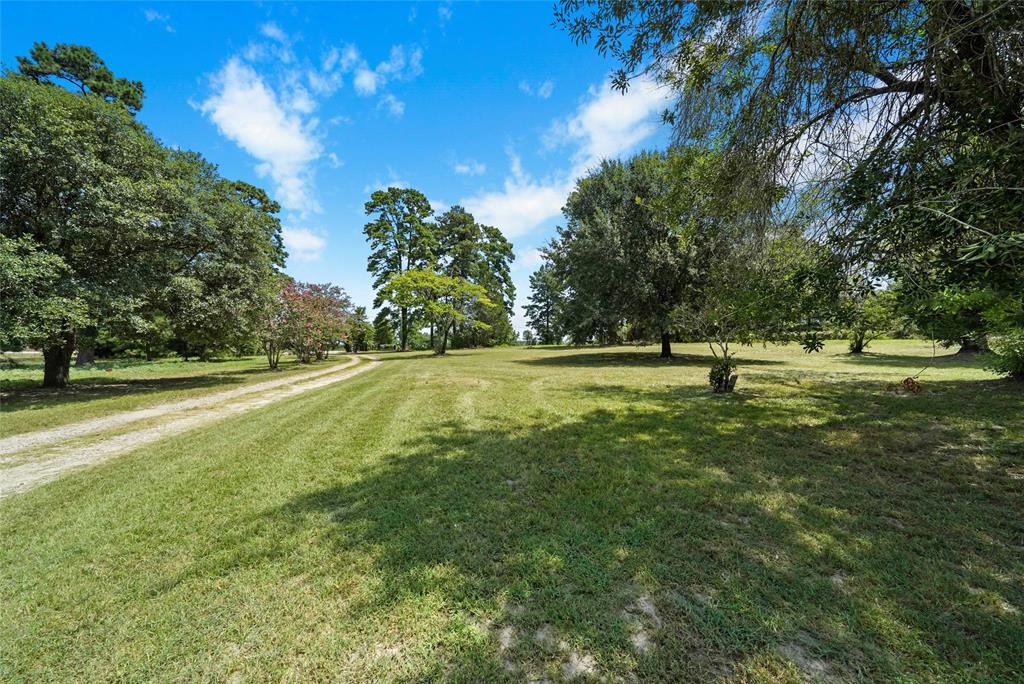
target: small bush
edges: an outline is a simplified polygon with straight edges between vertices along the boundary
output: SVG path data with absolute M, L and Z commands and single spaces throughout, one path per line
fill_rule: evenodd
M 730 360 L 722 359 L 717 361 L 711 368 L 709 374 L 709 382 L 714 392 L 719 393 L 731 392 L 734 388 L 737 378 L 735 371 L 736 367 Z
M 825 338 L 818 332 L 813 332 L 805 335 L 801 341 L 801 345 L 804 351 L 809 354 L 819 352 L 824 348 L 824 344 Z
M 989 338 L 989 344 L 993 354 L 987 366 L 989 368 L 1000 374 L 1007 375 L 1016 380 L 1024 381 L 1024 329 L 1020 329 Z

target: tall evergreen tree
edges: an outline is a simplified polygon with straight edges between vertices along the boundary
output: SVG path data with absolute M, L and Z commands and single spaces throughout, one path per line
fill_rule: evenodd
M 28 57 L 22 56 L 17 57 L 20 73 L 39 82 L 54 83 L 51 79 L 69 84 L 84 94 L 91 94 L 109 101 L 117 101 L 133 113 L 141 109 L 144 93 L 142 82 L 116 77 L 97 54 L 89 47 L 74 44 L 60 43 L 51 49 L 45 42 L 35 43 Z
M 487 323 L 488 327 L 465 324 L 454 332 L 454 343 L 471 346 L 510 342 L 513 334 L 510 318 L 514 304 L 515 290 L 510 271 L 514 255 L 511 244 L 498 229 L 477 223 L 474 217 L 462 207 L 454 206 L 438 218 L 436 223 L 437 251 L 437 269 L 444 275 L 460 278 L 481 286 L 486 290 L 489 300 L 501 306 L 482 306 L 474 301 L 470 304 L 480 310 L 473 312 L 472 320 L 481 320 Z
M 382 306 L 381 289 L 395 276 L 412 269 L 420 269 L 431 265 L 435 262 L 436 244 L 432 223 L 427 222 L 433 212 L 426 197 L 415 189 L 390 187 L 385 190 L 376 190 L 365 204 L 365 214 L 374 218 L 364 226 L 364 233 L 371 246 L 371 253 L 368 259 L 368 271 L 374 276 L 373 287 L 379 291 L 374 303 L 375 309 Z M 400 350 L 408 350 L 409 328 L 411 321 L 411 313 L 407 304 L 400 304 L 397 308 Z
M 560 308 L 563 295 L 562 286 L 555 273 L 554 268 L 550 263 L 544 263 L 530 277 L 531 292 L 525 310 L 528 323 L 540 344 L 557 344 L 561 339 Z

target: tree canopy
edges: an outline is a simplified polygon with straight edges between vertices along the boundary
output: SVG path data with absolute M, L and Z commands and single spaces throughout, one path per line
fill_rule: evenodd
M 61 42 L 51 49 L 45 42 L 35 43 L 28 57 L 21 56 L 17 58 L 20 73 L 39 82 L 51 83 L 53 79 L 65 82 L 78 89 L 82 94 L 91 94 L 107 100 L 119 102 L 133 114 L 142 108 L 144 90 L 142 82 L 116 77 L 99 56 L 89 47 Z
M 458 346 L 485 346 L 510 343 L 514 336 L 510 320 L 515 300 L 515 290 L 510 271 L 514 255 L 512 245 L 497 228 L 478 223 L 471 213 L 457 204 L 437 218 L 433 231 L 437 239 L 437 267 L 440 273 L 482 286 L 487 292 L 489 300 L 501 306 L 483 306 L 478 304 L 472 318 L 488 323 L 485 327 L 475 325 L 457 326 L 453 333 L 454 340 Z
M 386 339 L 381 328 L 391 319 L 397 329 L 400 349 L 408 349 L 413 336 L 422 322 L 430 326 L 430 340 L 436 349 L 446 349 L 450 339 L 456 346 L 486 346 L 511 343 L 515 336 L 510 322 L 516 294 L 510 270 L 514 255 L 511 244 L 497 228 L 481 224 L 461 206 L 454 206 L 432 221 L 433 210 L 422 193 L 405 187 L 374 192 L 366 206 L 366 213 L 376 218 L 364 228 L 372 249 L 367 268 L 375 275 L 373 284 L 377 291 L 375 306 L 381 309 L 375 322 L 378 344 Z M 397 276 L 409 271 L 429 273 L 480 288 L 487 297 L 444 295 L 444 305 L 462 307 L 456 316 L 438 315 L 437 304 L 427 307 L 426 294 L 448 292 L 452 282 L 439 280 L 428 283 L 423 275 L 396 280 Z
M 43 348 L 46 362 L 45 385 L 58 386 L 68 383 L 68 366 L 79 334 L 103 326 L 130 336 L 165 322 L 186 350 L 231 346 L 232 339 L 254 323 L 255 298 L 263 283 L 272 278 L 284 260 L 277 206 L 260 188 L 227 179 L 197 153 L 165 148 L 134 118 L 116 90 L 104 89 L 104 83 L 119 84 L 89 49 L 60 45 L 54 52 L 39 46 L 33 51 L 37 72 L 23 59 L 22 63 L 35 77 L 7 73 L 0 82 L 0 184 L 0 223 L 3 227 L 4 255 L 14 272 L 25 274 L 9 287 L 22 290 L 18 314 L 4 320 L 4 337 Z M 52 60 L 84 85 L 77 93 L 41 81 Z
M 531 292 L 525 310 L 527 320 L 540 344 L 557 344 L 563 338 L 561 305 L 564 297 L 562 284 L 549 260 L 544 262 L 530 277 Z M 523 338 L 532 344 L 533 336 L 532 332 L 529 338 Z
M 625 320 L 638 327 L 639 335 L 662 340 L 664 357 L 670 356 L 671 312 L 679 305 L 687 280 L 686 261 L 677 214 L 661 210 L 655 200 L 668 194 L 673 183 L 666 155 L 652 153 L 642 153 L 625 162 L 606 160 L 592 173 L 579 181 L 567 200 L 563 212 L 567 221 L 548 250 L 559 276 L 572 295 L 565 303 L 563 322 L 574 339 L 611 339 Z
M 434 213 L 426 197 L 418 191 L 407 188 L 390 187 L 385 190 L 376 190 L 365 204 L 365 213 L 373 219 L 365 225 L 364 232 L 371 247 L 371 253 L 368 259 L 368 270 L 374 276 L 373 287 L 379 290 L 395 276 L 408 270 L 422 268 L 434 262 L 436 258 L 436 242 L 428 219 Z M 408 346 L 410 319 L 410 311 L 407 305 L 397 306 L 400 349 L 406 350 Z M 379 295 L 373 304 L 379 308 L 384 300 Z
M 906 0 L 882 3 L 746 0 L 729 3 L 638 1 L 593 4 L 567 0 L 556 8 L 556 20 L 576 42 L 588 43 L 620 63 L 613 84 L 625 91 L 636 78 L 652 79 L 676 96 L 667 114 L 678 147 L 711 146 L 722 151 L 719 163 L 730 182 L 715 187 L 765 226 L 789 221 L 808 195 L 818 198 L 823 209 L 804 229 L 854 269 L 901 286 L 899 296 L 930 300 L 951 289 L 987 292 L 991 310 L 974 316 L 978 327 L 972 334 L 982 337 L 1024 327 L 1024 109 L 1023 4 L 1004 0 L 929 2 Z
M 490 308 L 496 306 L 489 298 L 485 287 L 459 277 L 443 275 L 427 269 L 413 269 L 394 275 L 381 290 L 381 296 L 403 307 L 420 309 L 437 332 L 434 350 L 437 355 L 446 354 L 450 330 L 458 323 L 484 328 L 489 325 L 474 316 L 481 308 Z

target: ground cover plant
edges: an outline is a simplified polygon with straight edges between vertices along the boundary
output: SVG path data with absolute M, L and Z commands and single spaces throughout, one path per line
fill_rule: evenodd
M 702 345 L 674 345 L 675 359 L 658 359 L 657 348 L 524 348 L 385 355 L 379 368 L 354 379 L 168 440 L 0 502 L 2 678 L 9 681 L 178 680 L 521 681 L 528 678 L 663 681 L 1019 681 L 1024 660 L 1024 508 L 1024 397 L 1018 384 L 998 378 L 971 355 L 938 355 L 923 341 L 876 341 L 861 355 L 848 355 L 846 341 L 834 341 L 814 356 L 795 346 L 742 348 L 737 356 L 741 381 L 733 395 L 714 395 L 705 387 L 710 354 Z M 900 381 L 917 374 L 922 393 L 903 392 Z

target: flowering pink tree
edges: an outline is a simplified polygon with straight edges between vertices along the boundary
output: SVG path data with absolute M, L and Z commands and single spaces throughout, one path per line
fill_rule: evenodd
M 276 368 L 281 351 L 287 349 L 294 353 L 302 364 L 326 358 L 330 350 L 342 345 L 346 340 L 349 318 L 351 314 L 351 301 L 342 288 L 331 284 L 310 284 L 289 280 L 283 280 L 276 291 L 270 294 L 265 307 L 261 337 L 270 368 Z
M 274 290 L 268 293 L 262 305 L 262 310 L 260 316 L 260 340 L 270 369 L 277 369 L 281 352 L 287 343 L 287 313 L 283 293 L 284 288 L 275 285 Z

